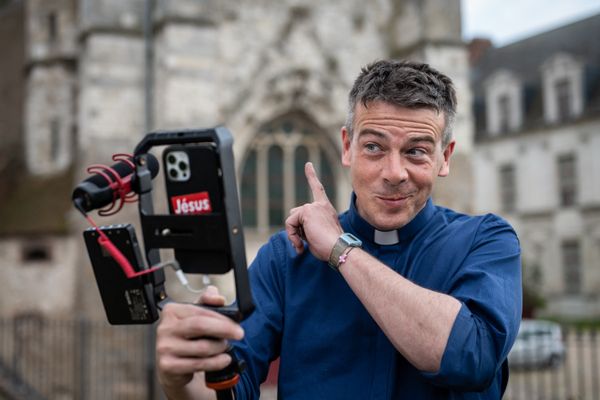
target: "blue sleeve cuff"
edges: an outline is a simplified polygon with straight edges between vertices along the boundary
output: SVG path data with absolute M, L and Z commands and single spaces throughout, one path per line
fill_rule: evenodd
M 485 324 L 470 312 L 467 306 L 463 303 L 456 318 L 449 336 L 445 351 L 442 357 L 440 368 L 437 372 L 421 372 L 422 376 L 433 383 L 441 386 L 471 391 L 479 391 L 488 387 L 493 380 L 503 361 L 497 359 L 493 341 Z

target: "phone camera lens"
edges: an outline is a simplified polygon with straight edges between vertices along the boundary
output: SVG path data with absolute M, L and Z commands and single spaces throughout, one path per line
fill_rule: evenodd
M 179 174 L 177 169 L 176 169 L 172 168 L 174 169 L 169 169 L 169 175 L 173 178 L 177 178 Z
M 178 165 L 180 170 L 184 171 L 186 170 L 188 166 L 186 162 L 180 161 Z
M 177 160 L 175 156 L 173 154 L 169 154 L 171 155 L 168 155 L 167 160 L 169 164 L 175 164 Z

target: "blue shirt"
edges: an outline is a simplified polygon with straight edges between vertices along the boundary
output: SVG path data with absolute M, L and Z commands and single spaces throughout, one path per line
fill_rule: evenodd
M 508 371 L 504 361 L 516 336 L 521 316 L 521 281 L 519 240 L 508 223 L 494 215 L 472 217 L 433 205 L 430 198 L 425 207 L 410 223 L 398 230 L 399 243 L 392 245 L 379 245 L 374 242 L 374 228 L 361 218 L 352 202 L 349 210 L 339 216 L 344 231 L 352 233 L 361 239 L 365 250 L 406 278 L 423 287 L 453 296 L 462 304 L 448 340 L 439 371 L 435 373 L 419 372 L 397 351 L 363 306 L 341 275 L 306 251 L 297 256 L 284 231 L 276 234 L 261 249 L 249 270 L 256 310 L 243 324 L 245 339 L 235 344 L 237 354 L 249 364 L 236 389 L 238 399 L 259 399 L 259 384 L 264 381 L 271 361 L 280 356 L 278 391 L 282 399 L 500 399 Z

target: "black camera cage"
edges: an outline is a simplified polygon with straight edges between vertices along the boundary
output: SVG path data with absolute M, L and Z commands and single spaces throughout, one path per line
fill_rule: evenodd
M 136 147 L 134 153 L 136 190 L 139 194 L 139 213 L 147 262 L 151 266 L 161 264 L 159 249 L 212 250 L 222 251 L 229 254 L 234 275 L 236 300 L 232 305 L 213 308 L 218 312 L 240 322 L 254 310 L 248 277 L 243 232 L 235 174 L 235 168 L 233 152 L 233 137 L 227 128 L 220 126 L 211 129 L 201 129 L 166 131 L 158 131 L 147 134 Z M 223 195 L 224 212 L 192 215 L 154 214 L 154 206 L 152 194 L 152 178 L 145 159 L 146 155 L 153 147 L 177 144 L 201 144 L 211 144 L 218 155 Z M 152 273 L 148 280 L 153 284 L 155 297 L 158 303 L 168 301 L 164 286 L 164 274 L 162 270 Z M 164 232 L 186 232 L 186 235 L 170 236 Z

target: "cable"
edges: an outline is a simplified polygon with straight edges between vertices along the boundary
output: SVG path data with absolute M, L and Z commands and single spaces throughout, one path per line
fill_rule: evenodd
M 81 199 L 76 199 L 74 202 L 76 208 L 82 213 L 85 218 L 96 231 L 99 235 L 98 242 L 111 256 L 114 260 L 121 268 L 127 278 L 133 278 L 149 274 L 169 266 L 173 268 L 178 279 L 186 289 L 194 293 L 202 293 L 205 289 L 195 289 L 191 287 L 185 275 L 176 260 L 160 263 L 148 269 L 142 270 L 136 272 L 127 258 L 114 244 L 106 234 L 102 231 L 91 217 L 84 210 L 81 203 Z
M 208 275 L 203 275 L 203 288 L 197 289 L 191 286 L 184 272 L 180 269 L 177 263 L 177 267 L 173 267 L 175 271 L 176 276 L 182 285 L 189 291 L 196 294 L 200 294 L 205 292 L 207 287 L 210 283 L 210 279 L 206 280 L 204 278 Z

